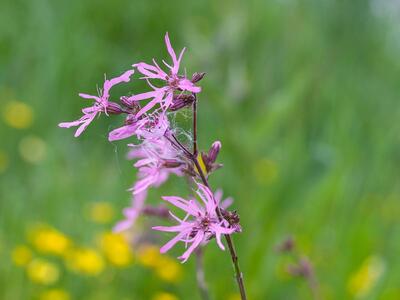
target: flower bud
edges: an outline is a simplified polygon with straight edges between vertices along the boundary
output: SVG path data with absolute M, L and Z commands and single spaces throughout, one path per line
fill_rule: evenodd
M 131 107 L 133 101 L 131 101 L 130 102 L 129 97 L 124 96 L 120 98 L 121 103 L 125 106 L 127 107 Z
M 106 111 L 107 113 L 112 114 L 120 114 L 125 112 L 121 107 L 120 105 L 114 102 L 108 102 L 107 104 Z
M 206 73 L 204 72 L 197 72 L 192 75 L 192 80 L 191 78 L 192 83 L 196 83 L 203 79 L 203 77 L 204 77 Z
M 210 163 L 214 163 L 216 160 L 220 150 L 222 146 L 222 145 L 220 141 L 215 141 L 212 145 L 209 151 L 207 156 Z
M 195 100 L 195 97 L 191 94 L 182 94 L 178 95 L 175 95 L 173 99 L 172 105 L 168 108 L 172 111 L 176 111 L 185 107 L 192 104 Z

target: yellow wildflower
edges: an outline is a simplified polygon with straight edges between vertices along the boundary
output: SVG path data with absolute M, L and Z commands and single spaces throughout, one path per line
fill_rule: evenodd
M 0 174 L 6 171 L 7 167 L 8 169 L 9 160 L 7 155 L 4 151 L 0 150 Z
M 170 293 L 164 292 L 160 292 L 156 294 L 155 294 L 153 298 L 151 299 L 154 300 L 178 300 L 178 297 Z
M 19 144 L 19 152 L 22 158 L 26 161 L 33 164 L 41 162 L 45 157 L 46 155 L 46 149 L 47 147 L 45 142 L 40 138 L 36 136 L 27 136 L 22 139 Z
M 93 222 L 102 224 L 109 223 L 113 218 L 115 213 L 113 208 L 110 203 L 106 202 L 97 202 L 90 204 L 88 208 L 88 218 Z
M 28 264 L 27 269 L 27 275 L 32 281 L 36 283 L 48 285 L 53 283 L 57 281 L 59 277 L 60 273 L 59 268 L 55 264 L 43 259 L 34 259 Z
M 143 265 L 147 267 L 157 267 L 161 258 L 160 250 L 156 246 L 150 245 L 145 245 L 140 248 L 136 255 L 137 256 L 137 260 Z
M 385 270 L 385 263 L 383 259 L 379 256 L 374 255 L 367 258 L 363 263 L 360 269 L 353 274 L 350 279 L 348 285 L 348 290 L 354 297 L 359 298 L 364 298 L 368 296 L 379 280 L 383 274 Z
M 32 259 L 32 253 L 30 249 L 26 246 L 24 245 L 20 245 L 16 247 L 15 247 L 13 251 L 12 252 L 12 259 L 15 264 L 19 266 L 26 266 Z
M 29 236 L 31 241 L 34 246 L 39 252 L 52 254 L 61 256 L 65 254 L 68 249 L 71 245 L 71 242 L 64 234 L 57 230 L 46 225 L 40 225 L 35 227 L 30 231 Z
M 181 277 L 182 272 L 182 268 L 180 264 L 175 260 L 170 258 L 170 257 L 164 255 L 159 258 L 158 263 L 155 267 L 156 273 L 159 277 L 165 281 L 170 282 L 178 282 Z
M 7 103 L 4 108 L 3 114 L 3 118 L 6 124 L 14 128 L 20 129 L 24 129 L 28 128 L 32 125 L 33 121 L 33 111 L 31 107 L 25 103 L 13 100 Z
M 66 257 L 66 262 L 68 267 L 73 271 L 83 274 L 93 276 L 100 274 L 103 270 L 105 266 L 104 261 L 101 255 L 96 250 L 88 248 L 83 248 L 79 249 L 74 249 L 69 252 Z
M 62 289 L 54 288 L 55 289 L 50 289 L 45 291 L 40 294 L 39 299 L 40 300 L 70 300 L 71 298 L 68 292 Z
M 126 239 L 122 234 L 119 234 L 108 232 L 101 234 L 100 241 L 100 246 L 105 256 L 110 263 L 117 266 L 121 267 L 129 265 L 132 261 L 133 257 L 131 248 Z

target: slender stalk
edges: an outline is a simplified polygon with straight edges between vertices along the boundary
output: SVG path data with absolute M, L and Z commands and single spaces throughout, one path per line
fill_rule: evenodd
M 236 280 L 238 285 L 241 297 L 242 300 L 247 300 L 243 277 L 243 273 L 241 272 L 238 260 L 238 256 L 235 248 L 234 243 L 230 235 L 226 234 L 224 234 L 228 247 L 232 261 L 234 267 Z M 199 173 L 203 183 L 206 186 L 211 190 L 210 186 L 208 182 L 208 181 L 204 175 L 196 156 L 195 158 L 193 155 L 192 159 Z M 218 205 L 216 211 L 220 220 L 222 220 L 222 214 L 220 209 Z
M 194 100 L 192 109 L 193 111 L 193 155 L 197 157 L 198 150 L 197 149 L 197 95 L 194 93 L 193 92 Z
M 234 243 L 230 235 L 224 234 L 227 243 L 233 265 L 234 267 L 236 280 L 238 285 L 241 297 L 242 300 L 247 300 L 242 271 L 241 272 L 238 260 L 238 256 L 235 248 Z M 209 183 L 200 166 L 197 156 L 197 97 L 194 93 L 195 99 L 193 103 L 193 154 L 191 158 L 197 169 L 203 183 L 206 186 L 211 190 Z M 216 211 L 219 219 L 222 221 L 223 217 L 219 206 L 217 206 Z
M 173 140 L 172 140 L 166 136 L 171 143 L 177 147 L 182 149 L 190 160 L 194 163 L 202 181 L 205 186 L 211 190 L 211 188 L 198 160 L 197 155 L 197 104 L 196 106 L 197 98 L 194 93 L 195 99 L 193 106 L 193 153 L 190 152 L 183 144 L 179 142 L 175 135 L 172 135 Z M 247 300 L 243 277 L 243 273 L 241 272 L 238 260 L 238 256 L 235 247 L 234 243 L 230 235 L 226 234 L 224 236 L 226 240 L 231 258 L 233 265 L 235 273 L 236 280 L 238 285 L 241 297 L 241 300 Z M 216 212 L 219 219 L 222 220 L 223 218 L 220 207 L 217 204 Z
M 201 297 L 204 300 L 211 300 L 205 278 L 204 265 L 203 254 L 203 250 L 201 247 L 196 250 L 195 255 L 196 253 L 196 277 Z

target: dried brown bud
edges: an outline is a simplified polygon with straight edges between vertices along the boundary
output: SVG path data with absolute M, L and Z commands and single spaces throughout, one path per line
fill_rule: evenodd
M 163 163 L 163 166 L 166 168 L 176 168 L 182 165 L 183 163 L 179 161 L 171 159 L 165 159 Z
M 289 236 L 283 241 L 277 245 L 275 249 L 276 249 L 277 252 L 285 253 L 286 252 L 290 252 L 294 250 L 295 246 L 295 241 L 293 237 Z
M 241 232 L 240 219 L 240 218 L 236 210 L 234 211 L 230 211 L 223 209 L 221 209 L 221 212 L 223 217 L 229 224 L 232 228 L 235 228 L 236 232 Z
M 192 83 L 196 83 L 203 79 L 203 77 L 204 77 L 206 73 L 204 72 L 197 72 L 192 75 L 192 80 L 191 78 Z
M 153 206 L 145 206 L 142 210 L 141 212 L 145 215 L 158 217 L 161 218 L 166 218 L 166 219 L 170 217 L 168 208 L 167 207 L 163 205 L 160 205 L 155 207 Z
M 292 264 L 287 267 L 287 271 L 290 275 L 295 276 L 299 276 L 307 278 L 314 276 L 314 271 L 310 261 L 305 257 L 304 257 L 299 260 L 297 264 Z

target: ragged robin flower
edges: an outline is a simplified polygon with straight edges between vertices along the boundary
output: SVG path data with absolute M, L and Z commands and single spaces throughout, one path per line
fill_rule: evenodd
M 81 110 L 84 115 L 78 120 L 70 122 L 61 122 L 58 127 L 67 128 L 79 126 L 75 134 L 75 137 L 78 137 L 88 126 L 95 118 L 99 114 L 103 112 L 106 114 L 121 113 L 122 111 L 118 104 L 109 101 L 110 93 L 109 95 L 110 90 L 113 86 L 118 84 L 122 82 L 129 82 L 131 75 L 135 72 L 132 70 L 128 70 L 118 77 L 113 78 L 109 80 L 106 79 L 104 83 L 103 90 L 99 96 L 90 95 L 82 93 L 79 94 L 79 96 L 85 99 L 95 99 L 93 106 L 87 107 Z
M 169 72 L 164 72 L 153 58 L 153 65 L 142 62 L 132 65 L 144 76 L 141 78 L 147 80 L 149 85 L 153 88 L 153 91 L 143 93 L 132 96 L 128 98 L 128 101 L 133 102 L 144 100 L 151 100 L 138 112 L 137 116 L 144 114 L 158 104 L 165 110 L 169 108 L 173 101 L 175 91 L 183 92 L 186 91 L 192 93 L 200 93 L 201 88 L 194 85 L 193 81 L 179 74 L 180 63 L 185 50 L 185 48 L 181 51 L 178 57 L 171 45 L 168 33 L 165 36 L 165 42 L 169 54 L 172 60 L 172 65 L 170 65 L 164 61 L 163 62 L 169 70 Z M 154 79 L 163 81 L 165 85 L 161 87 L 156 87 L 149 82 Z
M 171 226 L 155 226 L 153 229 L 166 232 L 177 232 L 177 235 L 163 246 L 160 250 L 161 253 L 164 253 L 171 249 L 174 245 L 180 241 L 185 243 L 186 245 L 190 244 L 189 248 L 178 258 L 185 262 L 186 262 L 192 252 L 201 244 L 207 243 L 211 238 L 215 237 L 218 245 L 222 250 L 226 250 L 221 240 L 222 235 L 232 234 L 235 230 L 235 228 L 229 228 L 228 222 L 217 215 L 216 211 L 218 204 L 210 190 L 205 186 L 198 183 L 198 189 L 197 194 L 203 203 L 201 204 L 195 200 L 187 200 L 175 196 L 163 197 L 164 200 L 184 211 L 186 215 L 184 219 L 180 219 L 171 213 L 172 217 L 179 222 L 179 225 Z

